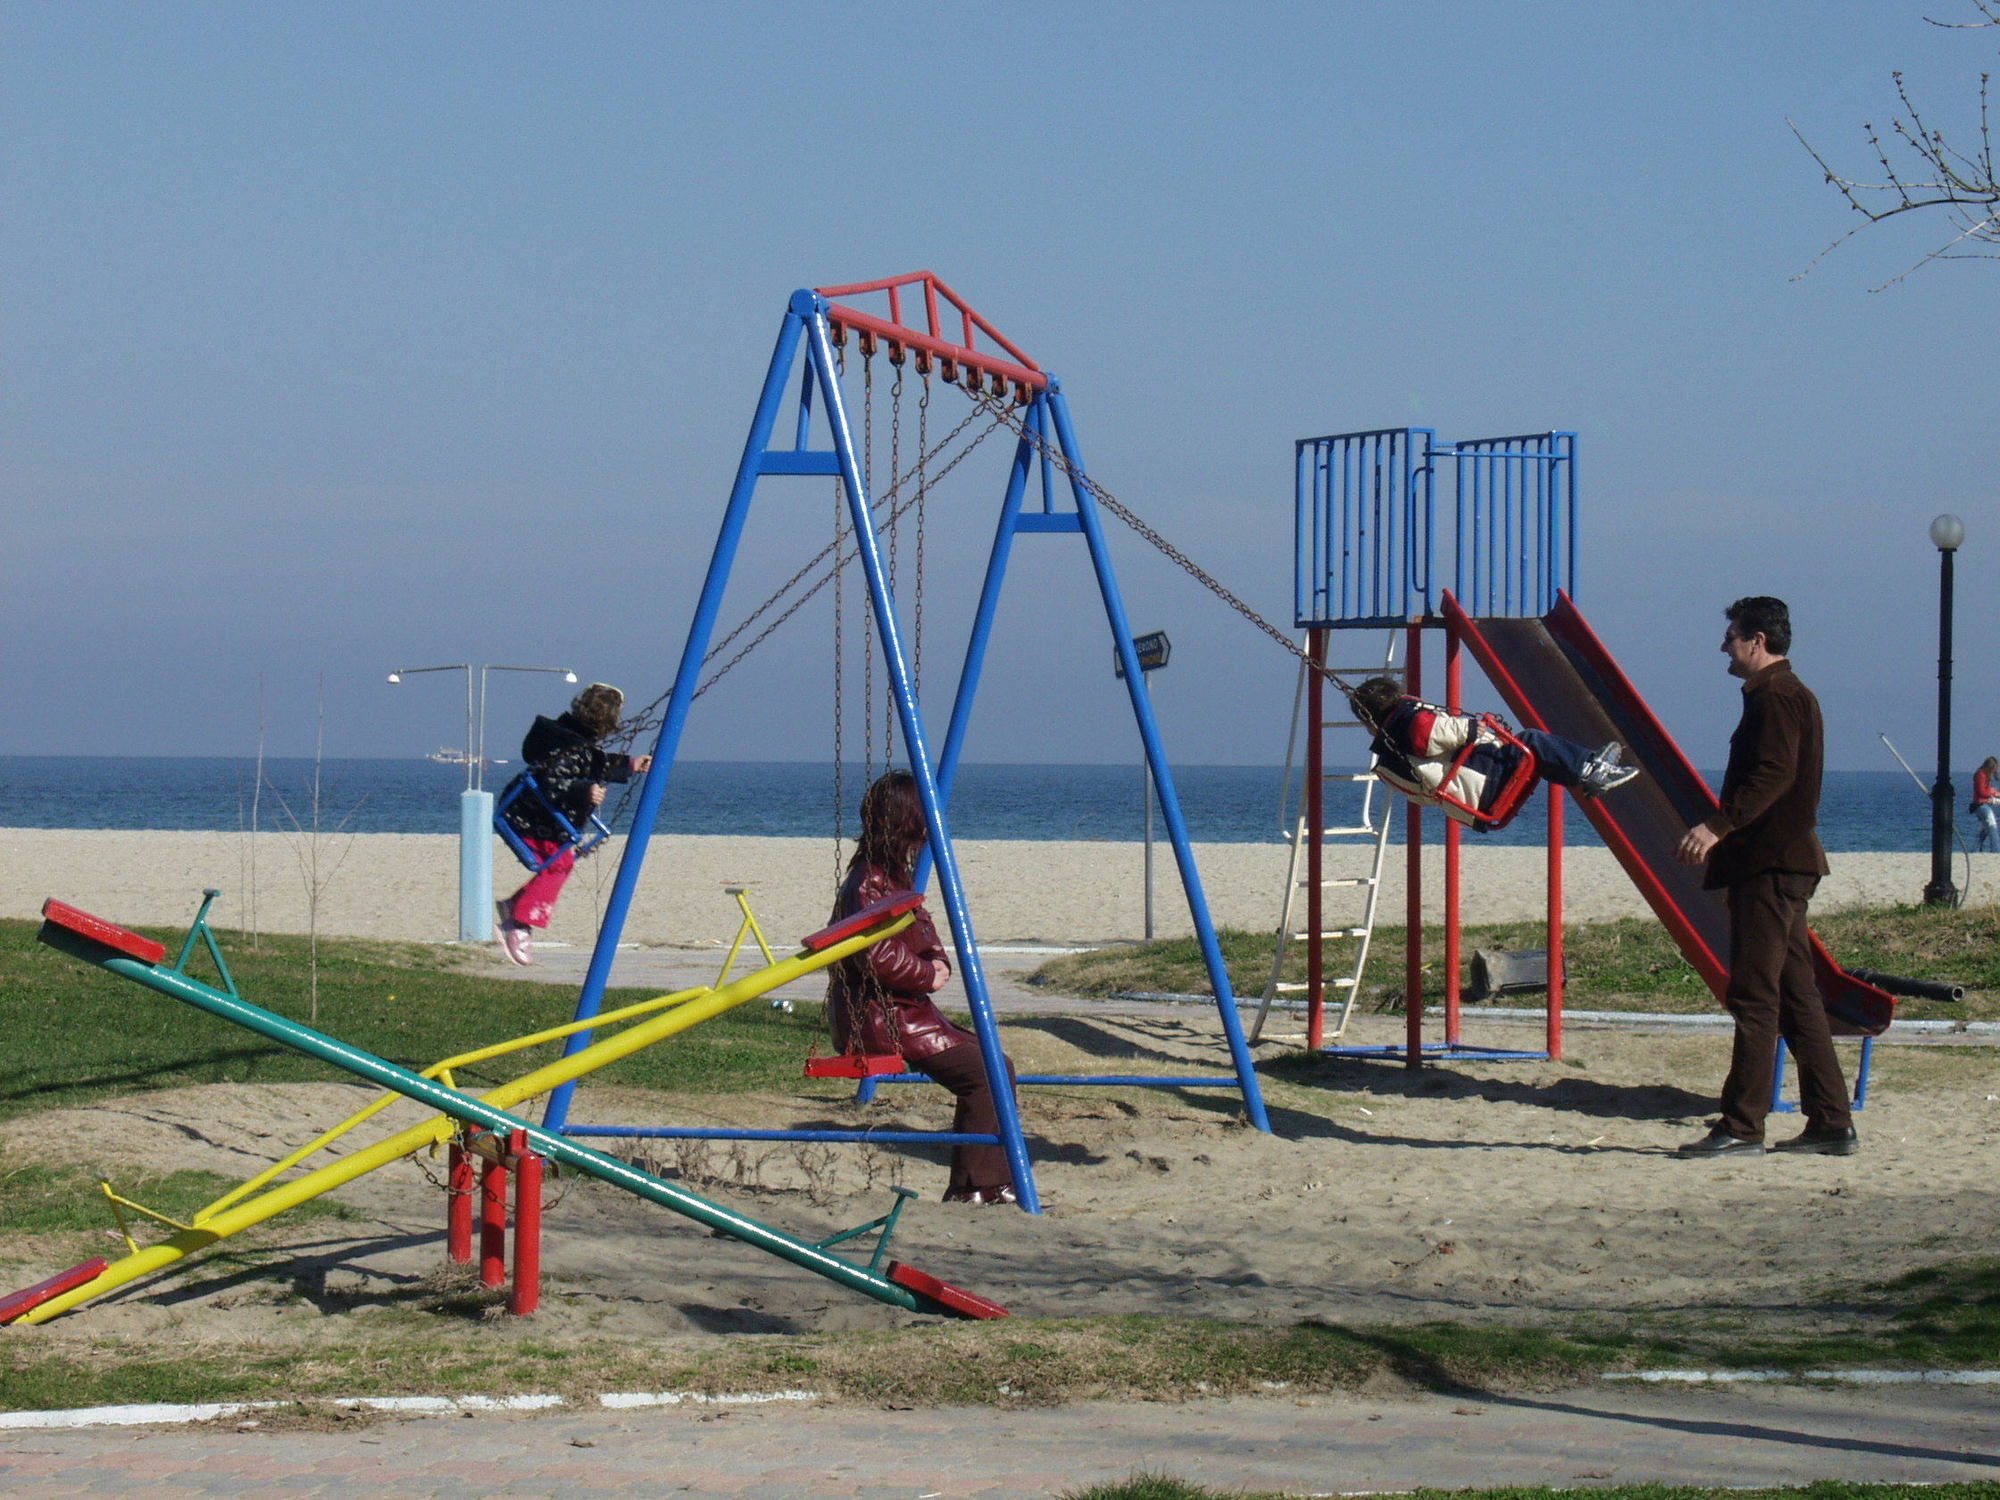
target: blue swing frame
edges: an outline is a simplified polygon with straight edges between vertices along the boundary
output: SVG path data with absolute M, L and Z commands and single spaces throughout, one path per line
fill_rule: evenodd
M 532 872 L 539 873 L 567 852 L 581 858 L 610 835 L 611 829 L 595 812 L 587 820 L 586 830 L 579 830 L 545 793 L 532 772 L 522 772 L 496 801 L 493 823 L 495 829 L 522 863 Z M 523 795 L 534 795 L 564 832 L 556 850 L 545 857 L 537 857 L 518 832 L 505 819 L 505 811 Z
M 1040 1204 L 946 814 L 1014 540 L 1021 535 L 1078 535 L 1085 541 L 1214 994 L 1233 1065 L 1224 1075 L 1023 1075 L 1020 1084 L 1236 1088 L 1254 1128 L 1271 1130 L 1168 762 L 1060 382 L 1040 370 L 971 353 L 973 327 L 992 330 L 935 278 L 923 272 L 896 284 L 921 283 L 932 312 L 932 336 L 838 308 L 820 291 L 800 289 L 789 300 L 692 622 L 590 964 L 574 1012 L 578 1021 L 598 1014 L 722 601 L 759 479 L 767 475 L 834 477 L 842 482 L 904 745 L 924 812 L 929 840 L 914 881 L 921 890 L 934 869 L 952 931 L 961 979 L 992 1087 L 998 1125 L 996 1134 L 819 1130 L 765 1131 L 570 1124 L 571 1084 L 550 1094 L 544 1127 L 579 1136 L 998 1144 L 1005 1150 L 1021 1208 L 1039 1213 Z M 838 322 L 929 353 L 943 362 L 945 377 L 975 380 L 981 368 L 1027 404 L 1000 518 L 941 756 L 933 768 L 896 608 L 874 529 L 872 506 L 839 384 L 833 325 Z M 791 375 L 803 352 L 795 425 L 790 446 L 772 446 Z M 952 345 L 936 337 L 939 293 L 964 314 L 965 345 Z M 1060 509 L 1050 450 L 1062 455 L 1072 508 Z M 864 1103 L 882 1081 L 928 1081 L 920 1073 L 865 1079 L 857 1097 Z M 830 447 L 810 449 L 816 393 Z M 1024 508 L 1031 480 L 1039 471 L 1041 508 Z M 566 1054 L 590 1044 L 587 1030 L 569 1038 Z M 889 288 L 895 318 L 895 287 L 880 283 L 835 292 Z

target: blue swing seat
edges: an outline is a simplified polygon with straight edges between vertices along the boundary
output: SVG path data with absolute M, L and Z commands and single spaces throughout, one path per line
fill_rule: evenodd
M 524 866 L 532 872 L 539 873 L 567 852 L 579 857 L 587 853 L 611 833 L 609 826 L 595 812 L 590 815 L 584 829 L 578 829 L 544 792 L 532 771 L 523 771 L 511 781 L 495 804 L 494 827 Z M 545 857 L 539 857 L 505 818 L 506 810 L 523 796 L 531 796 L 540 803 L 564 835 L 557 848 Z

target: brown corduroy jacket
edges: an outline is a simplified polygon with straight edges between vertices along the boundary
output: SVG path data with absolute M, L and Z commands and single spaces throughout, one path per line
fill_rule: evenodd
M 1824 724 L 1816 697 L 1797 677 L 1788 661 L 1780 658 L 1743 682 L 1743 716 L 1731 739 L 1729 760 L 1720 795 L 1721 809 L 1705 823 L 1720 839 L 1708 858 L 1704 886 L 1711 888 L 1731 885 L 1765 872 L 1782 871 L 1824 876 L 1829 868 L 1815 831 L 1822 776 Z

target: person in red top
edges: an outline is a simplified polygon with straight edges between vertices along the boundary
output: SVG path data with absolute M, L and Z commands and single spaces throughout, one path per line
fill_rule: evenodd
M 948 981 L 953 971 L 931 917 L 920 905 L 913 925 L 832 967 L 826 999 L 831 1039 L 838 1050 L 880 1056 L 900 1055 L 908 1066 L 946 1087 L 957 1099 L 952 1132 L 991 1135 L 998 1131 L 997 1113 L 979 1038 L 945 1018 L 932 998 Z M 890 771 L 867 788 L 860 809 L 861 831 L 832 915 L 836 922 L 874 903 L 913 888 L 915 860 L 929 837 L 914 777 L 907 771 Z M 1004 1149 L 997 1144 L 954 1146 L 945 1201 L 981 1204 L 1015 1203 L 1017 1199 Z
M 2000 758 L 1990 756 L 1974 771 L 1971 810 L 1978 822 L 1977 848 L 1981 851 L 2000 850 L 2000 822 L 1996 822 L 1996 812 L 2000 812 L 2000 789 L 1995 788 L 1995 777 L 2000 774 Z

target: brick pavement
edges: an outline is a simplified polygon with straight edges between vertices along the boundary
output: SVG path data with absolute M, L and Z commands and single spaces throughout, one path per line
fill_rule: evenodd
M 1043 1497 L 1148 1469 L 1215 1486 L 1275 1489 L 1297 1494 L 1514 1484 L 1580 1485 L 1648 1482 L 1755 1485 L 1834 1479 L 1889 1481 L 2000 1480 L 2000 1404 L 1991 1388 L 1844 1390 L 1786 1386 L 1690 1390 L 1590 1389 L 1554 1394 L 1213 1401 L 1185 1405 L 1088 1403 L 1019 1412 L 967 1409 L 889 1411 L 855 1407 L 585 1411 L 390 1420 L 337 1432 L 244 1431 L 200 1427 L 9 1433 L 0 1438 L 0 1491 L 13 1500 L 52 1500 L 56 1496 L 319 1497 L 330 1500 L 561 1496 L 566 1500 L 647 1496 L 739 1497 L 743 1500 L 956 1500 L 960 1497 Z

